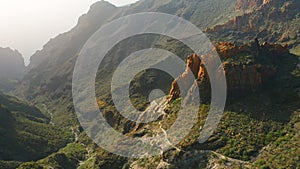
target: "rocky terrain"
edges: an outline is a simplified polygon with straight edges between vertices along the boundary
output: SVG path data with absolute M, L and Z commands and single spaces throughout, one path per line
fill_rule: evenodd
M 206 32 L 213 37 L 229 41 L 237 41 L 241 42 L 247 39 L 254 39 L 255 36 L 264 40 L 262 41 L 274 42 L 278 42 L 288 44 L 292 47 L 299 45 L 299 27 L 300 29 L 299 20 L 300 13 L 299 10 L 300 2 L 295 0 L 287 1 L 268 0 L 260 1 L 253 1 L 242 0 L 237 3 L 237 9 L 242 9 L 249 5 L 257 8 L 255 10 L 251 10 L 239 16 L 236 16 L 232 19 L 223 24 L 217 25 L 206 29 Z
M 299 4 L 297 0 L 177 0 L 142 0 L 132 5 L 118 8 L 104 1 L 96 2 L 90 9 L 88 13 L 80 17 L 77 26 L 49 41 L 42 50 L 33 55 L 31 62 L 21 83 L 14 92 L 26 101 L 3 95 L 0 104 L 1 114 L 12 121 L 13 127 L 9 128 L 0 124 L 0 132 L 8 135 L 9 140 L 15 140 L 11 147 L 6 140 L 0 140 L 0 168 L 19 168 L 23 169 L 40 168 L 97 168 L 105 169 L 152 168 L 295 168 L 299 167 L 299 112 L 300 64 L 297 45 L 299 41 Z M 212 137 L 203 144 L 198 143 L 199 134 L 210 107 L 208 102 L 204 100 L 199 109 L 197 122 L 188 135 L 172 149 L 157 156 L 143 159 L 129 159 L 109 153 L 96 145 L 82 130 L 75 114 L 72 96 L 72 76 L 75 63 L 81 49 L 89 37 L 105 23 L 125 15 L 148 11 L 163 12 L 180 16 L 190 21 L 206 32 L 215 45 L 215 49 L 221 57 L 228 84 L 228 99 L 222 119 Z M 180 41 L 156 35 L 139 35 L 125 40 L 113 47 L 99 67 L 96 82 L 97 104 L 110 125 L 122 133 L 134 137 L 145 137 L 165 132 L 174 122 L 181 104 L 180 93 L 173 78 L 161 71 L 147 70 L 140 72 L 133 80 L 130 87 L 130 99 L 135 108 L 145 112 L 151 105 L 148 99 L 150 91 L 154 89 L 161 89 L 165 94 L 169 94 L 169 102 L 155 104 L 153 110 L 163 109 L 165 113 L 159 119 L 148 124 L 137 124 L 121 116 L 114 106 L 110 92 L 110 84 L 113 73 L 120 62 L 131 53 L 143 49 L 153 47 L 169 50 L 187 62 L 187 68 L 191 69 L 200 87 L 201 94 L 209 93 L 209 81 L 203 61 Z M 184 80 L 186 71 L 177 80 Z M 36 106 L 28 106 L 28 102 Z
M 250 44 L 238 45 L 232 43 L 226 42 L 220 42 L 215 45 L 215 49 L 219 54 L 222 60 L 227 82 L 227 90 L 231 96 L 245 92 L 250 91 L 257 91 L 261 90 L 264 85 L 277 74 L 277 70 L 280 69 L 280 62 L 281 58 L 289 55 L 289 51 L 286 45 L 270 44 L 266 42 L 259 44 L 257 39 Z M 205 69 L 205 63 L 199 58 L 204 57 L 210 57 L 208 56 L 203 56 L 199 57 L 196 53 L 187 58 L 187 70 L 177 79 L 173 82 L 172 87 L 170 93 L 170 100 L 174 100 L 180 97 L 180 93 L 179 88 L 176 81 L 184 81 L 187 76 L 188 71 L 190 70 L 196 78 L 199 84 L 207 88 L 206 90 L 209 90 L 209 78 L 207 73 Z

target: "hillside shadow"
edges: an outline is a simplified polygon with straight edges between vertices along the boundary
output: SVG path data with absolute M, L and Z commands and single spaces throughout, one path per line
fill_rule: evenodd
M 295 111 L 300 108 L 300 100 L 299 96 L 300 90 L 300 61 L 298 56 L 292 54 L 283 56 L 278 64 L 277 72 L 276 76 L 264 85 L 262 89 L 256 92 L 248 92 L 241 95 L 234 95 L 234 97 L 228 99 L 227 103 L 226 110 L 250 115 L 253 118 L 263 121 L 271 120 L 279 122 L 285 123 L 289 122 L 291 114 Z

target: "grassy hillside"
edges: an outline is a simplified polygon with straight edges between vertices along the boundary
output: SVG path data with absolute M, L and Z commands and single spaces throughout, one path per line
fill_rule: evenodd
M 57 126 L 49 124 L 50 120 L 49 115 L 42 112 L 35 107 L 29 105 L 25 102 L 19 100 L 13 97 L 0 94 L 0 131 L 1 135 L 0 142 L 0 168 L 9 168 L 9 166 L 13 166 L 19 162 L 12 162 L 17 161 L 22 162 L 40 159 L 57 150 L 73 140 L 73 134 L 67 129 L 61 128 Z

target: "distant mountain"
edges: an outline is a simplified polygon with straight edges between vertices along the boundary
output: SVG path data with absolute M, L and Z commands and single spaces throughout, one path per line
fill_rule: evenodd
M 299 41 L 300 37 L 298 29 L 299 27 L 299 2 L 292 0 L 285 1 L 261 0 L 193 0 L 189 1 L 181 0 L 171 0 L 167 1 L 153 0 L 141 0 L 134 5 L 118 8 L 104 1 L 97 2 L 93 5 L 88 13 L 80 17 L 77 26 L 68 32 L 60 35 L 48 42 L 41 51 L 39 51 L 31 57 L 31 62 L 26 71 L 27 72 L 23 81 L 25 93 L 29 97 L 35 97 L 39 92 L 43 93 L 51 91 L 51 95 L 54 93 L 61 93 L 70 88 L 72 71 L 77 57 L 83 45 L 90 36 L 104 24 L 115 18 L 134 13 L 152 11 L 163 12 L 184 17 L 205 31 L 213 42 L 226 41 L 244 43 L 253 40 L 256 36 L 263 41 L 276 43 L 277 42 L 290 44 L 290 47 L 296 46 Z M 114 54 L 117 58 L 119 54 L 116 49 Z M 128 48 L 129 46 L 123 46 L 121 48 Z M 38 75 L 43 74 L 43 76 Z
M 172 1 L 148 0 L 142 0 L 130 6 L 118 8 L 104 1 L 98 2 L 91 6 L 91 8 L 88 13 L 80 17 L 77 26 L 68 32 L 58 36 L 47 43 L 42 50 L 38 52 L 31 57 L 31 62 L 27 69 L 23 84 L 23 89 L 21 89 L 26 97 L 31 99 L 42 93 L 48 93 L 47 95 L 51 97 L 56 98 L 66 94 L 67 91 L 69 96 L 73 68 L 78 55 L 82 47 L 90 36 L 104 24 L 115 18 L 134 13 L 152 11 L 163 12 L 181 16 L 191 21 L 203 29 L 209 26 L 217 25 L 218 23 L 222 23 L 235 16 L 235 0 L 204 0 L 200 1 L 196 0 L 192 0 L 188 2 L 184 0 Z M 133 42 L 129 45 L 124 44 L 119 48 L 129 48 L 133 50 L 138 49 L 136 40 L 130 40 Z M 111 55 L 116 58 L 110 60 L 119 60 L 118 57 L 122 51 L 115 49 Z M 150 41 L 148 46 L 155 43 L 153 38 L 152 42 Z
M 88 13 L 80 17 L 77 25 L 71 30 L 52 39 L 44 46 L 42 50 L 37 52 L 31 57 L 29 66 L 26 71 L 28 71 L 37 66 L 42 62 L 47 59 L 51 62 L 55 60 L 59 63 L 58 58 L 74 57 L 79 51 L 88 38 L 104 24 L 116 18 L 130 14 L 142 12 L 162 12 L 181 16 L 191 21 L 202 28 L 213 26 L 221 22 L 227 21 L 227 20 L 232 18 L 235 14 L 235 0 L 192 0 L 188 2 L 184 0 L 173 1 L 167 0 L 168 1 L 152 0 L 141 0 L 135 4 L 119 8 L 105 1 L 100 1 L 92 5 Z
M 76 55 L 87 40 L 96 30 L 108 20 L 113 17 L 118 10 L 118 8 L 111 4 L 105 1 L 101 1 L 96 3 L 92 5 L 88 13 L 83 15 L 79 18 L 77 26 L 76 26 L 70 31 L 59 35 L 53 39 L 52 39 L 45 45 L 41 51 L 37 51 L 30 59 L 30 63 L 26 71 L 28 71 L 41 65 L 40 63 L 49 61 L 51 62 L 55 61 L 56 66 L 59 66 L 64 63 L 73 56 Z M 55 66 L 53 64 L 52 68 Z
M 19 80 L 20 82 L 24 74 L 25 68 L 24 60 L 22 56 L 17 50 L 13 50 L 9 48 L 1 48 L 0 46 L 0 61 L 1 59 L 0 66 L 0 91 L 7 91 L 13 88 L 13 87 Z

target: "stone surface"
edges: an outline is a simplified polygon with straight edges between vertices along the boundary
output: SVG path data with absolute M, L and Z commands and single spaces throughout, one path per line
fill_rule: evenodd
M 290 53 L 289 52 L 287 45 L 274 44 L 266 43 L 259 44 L 258 39 L 249 44 L 245 44 L 239 46 L 235 44 L 227 42 L 220 42 L 215 45 L 215 50 L 219 53 L 220 57 L 223 61 L 223 65 L 226 77 L 227 85 L 228 90 L 230 94 L 243 92 L 250 91 L 254 92 L 260 90 L 266 82 L 267 83 L 272 77 L 276 76 L 277 68 L 276 62 L 277 63 L 279 58 Z M 201 84 L 203 89 L 204 87 L 206 91 L 209 91 L 209 78 L 205 68 L 205 64 L 201 61 L 199 56 L 195 54 L 188 57 L 186 70 L 172 83 L 172 87 L 170 91 L 169 97 L 169 101 L 175 100 L 181 96 L 181 94 L 177 83 L 178 81 L 185 82 L 190 70 L 193 73 L 197 80 L 199 85 Z M 207 57 L 206 55 L 201 57 Z M 185 87 L 191 87 L 190 85 Z M 246 59 L 250 59 L 249 61 Z

